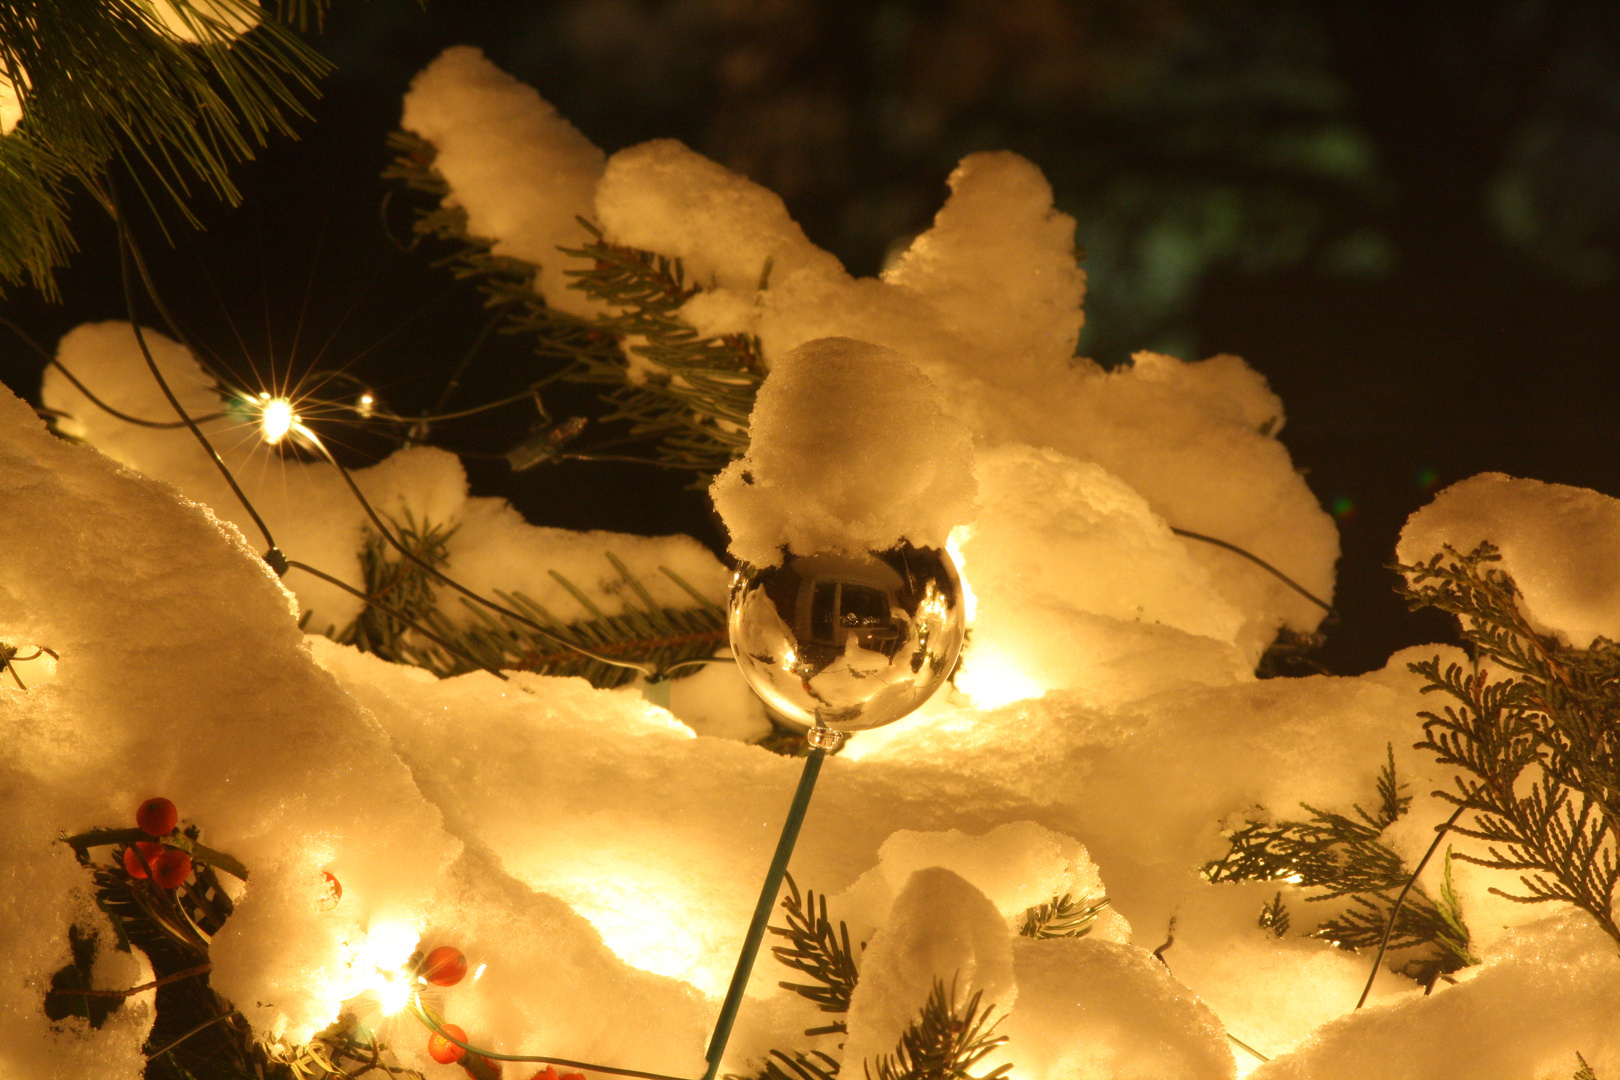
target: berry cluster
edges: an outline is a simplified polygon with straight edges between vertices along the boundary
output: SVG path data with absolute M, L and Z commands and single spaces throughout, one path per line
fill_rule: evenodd
M 138 841 L 123 850 L 122 864 L 132 878 L 150 879 L 161 889 L 175 889 L 184 883 L 192 871 L 192 858 L 187 852 L 155 841 Z M 136 810 L 136 824 L 141 831 L 155 838 L 170 836 L 175 832 L 178 822 L 178 812 L 173 802 L 164 797 L 154 797 L 143 802 Z
M 487 1080 L 501 1075 L 502 1069 L 500 1062 L 476 1053 L 470 1056 L 466 1047 L 457 1044 L 469 1042 L 465 1030 L 453 1023 L 443 1023 L 428 1035 L 427 1051 L 434 1061 L 443 1064 L 460 1063 L 473 1080 Z M 421 978 L 435 986 L 448 987 L 458 984 L 467 975 L 468 963 L 464 954 L 454 946 L 441 945 L 425 954 L 416 970 Z M 533 1074 L 532 1080 L 586 1080 L 583 1073 L 558 1073 L 553 1065 Z

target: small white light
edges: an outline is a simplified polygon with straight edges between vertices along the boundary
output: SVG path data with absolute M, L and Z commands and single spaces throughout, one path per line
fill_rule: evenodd
M 363 418 L 370 418 L 374 413 L 374 408 L 376 400 L 373 394 L 368 391 L 363 393 L 358 397 L 355 408 L 356 413 Z
M 291 429 L 298 420 L 290 402 L 286 398 L 276 397 L 264 401 L 261 411 L 261 423 L 263 435 L 266 441 L 273 445 L 279 442 Z
M 484 973 L 487 967 L 487 963 L 480 963 L 472 974 L 472 981 L 476 982 Z

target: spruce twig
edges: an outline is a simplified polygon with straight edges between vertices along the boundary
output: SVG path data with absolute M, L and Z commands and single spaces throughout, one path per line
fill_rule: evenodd
M 1097 918 L 1111 904 L 1108 897 L 1084 897 L 1076 900 L 1071 893 L 1065 892 L 1049 901 L 1029 908 L 1021 916 L 1018 932 L 1020 936 L 1041 939 L 1065 937 L 1081 937 L 1089 934 Z
M 383 175 L 438 204 L 418 212 L 410 225 L 417 241 L 428 239 L 444 252 L 434 260 L 459 280 L 471 282 L 484 293 L 486 304 L 503 315 L 502 332 L 530 339 L 538 365 L 574 381 L 607 387 L 602 397 L 609 409 L 600 422 L 625 424 L 630 439 L 651 446 L 659 463 L 709 476 L 747 449 L 747 419 L 766 367 L 758 338 L 745 333 L 703 336 L 680 316 L 680 307 L 703 287 L 688 279 L 680 260 L 610 242 L 594 223 L 580 219 L 590 238 L 582 247 L 559 250 L 571 287 L 599 302 L 607 312 L 594 318 L 575 317 L 549 308 L 533 288 L 537 264 L 493 253 L 492 241 L 468 233 L 466 211 L 445 202 L 451 188 L 433 166 L 437 151 L 430 142 L 401 131 L 388 140 L 396 156 Z M 763 270 L 759 288 L 768 287 L 767 268 Z
M 937 977 L 919 1018 L 911 1023 L 901 1037 L 894 1052 L 865 1063 L 866 1080 L 997 1080 L 1010 1074 L 1011 1064 L 1004 1064 L 976 1077 L 969 1070 L 1008 1040 L 1006 1036 L 994 1034 L 1003 1017 L 993 1017 L 994 1005 L 981 1005 L 982 991 L 977 992 L 959 1007 L 954 979 L 950 989 Z
M 858 980 L 855 950 L 851 946 L 847 925 L 840 920 L 835 931 L 827 913 L 826 898 L 809 890 L 803 901 L 792 875 L 786 876 L 787 895 L 781 900 L 787 926 L 770 926 L 769 933 L 787 940 L 789 944 L 773 946 L 771 952 L 783 964 L 810 977 L 814 983 L 806 984 L 783 981 L 778 984 L 817 1004 L 824 1013 L 847 1014 L 851 996 Z M 806 1035 L 845 1031 L 844 1023 L 840 1021 L 825 1028 L 811 1029 Z

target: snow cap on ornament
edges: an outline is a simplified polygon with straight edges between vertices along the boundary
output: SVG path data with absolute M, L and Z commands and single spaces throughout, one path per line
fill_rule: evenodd
M 801 555 L 825 552 L 854 553 L 892 549 L 904 541 L 918 547 L 943 547 L 952 527 L 971 520 L 976 493 L 971 433 L 965 424 L 943 413 L 936 388 L 916 366 L 891 349 L 849 338 L 823 338 L 806 342 L 775 361 L 759 390 L 750 420 L 750 450 L 718 475 L 710 494 L 731 535 L 730 552 L 755 568 L 778 565 L 785 549 Z
M 918 369 L 892 350 L 850 339 L 828 338 L 805 343 L 774 365 L 759 391 L 752 417 L 750 452 L 718 476 L 710 492 L 732 535 L 731 551 L 742 561 L 730 595 L 729 628 L 732 651 L 747 682 L 780 717 L 810 729 L 814 746 L 835 747 L 842 734 L 891 723 L 923 704 L 952 671 L 966 631 L 961 581 L 944 545 L 952 528 L 970 517 L 974 494 L 971 434 L 964 425 L 942 413 L 934 387 Z

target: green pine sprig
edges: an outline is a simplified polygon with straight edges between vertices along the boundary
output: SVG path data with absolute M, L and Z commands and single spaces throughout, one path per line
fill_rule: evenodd
M 1006 1063 L 976 1077 L 970 1070 L 1008 1040 L 1006 1036 L 994 1034 L 1004 1016 L 996 1018 L 994 1005 L 981 1004 L 982 991 L 976 992 L 965 1002 L 958 1004 L 955 982 L 948 988 L 937 977 L 918 1018 L 903 1032 L 894 1052 L 865 1063 L 866 1080 L 997 1080 L 1010 1074 L 1012 1066 Z
M 390 530 L 422 563 L 406 559 L 374 532 L 367 529 L 360 554 L 365 593 L 393 610 L 368 605 L 348 626 L 330 631 L 328 636 L 389 660 L 421 666 L 445 678 L 481 667 L 585 678 L 597 687 L 614 688 L 637 678 L 637 670 L 606 663 L 602 658 L 645 665 L 659 672 L 711 658 L 728 643 L 724 610 L 666 567 L 659 570 L 692 599 L 691 605 L 664 605 L 655 600 L 644 583 L 610 552 L 603 553 L 623 583 L 627 600 L 620 613 L 606 614 L 585 591 L 554 570 L 551 575 L 589 615 L 567 622 L 521 592 L 495 592 L 501 603 L 550 631 L 547 635 L 514 618 L 462 600 L 457 606 L 458 620 L 442 607 L 435 570 L 447 567 L 454 528 L 416 518 L 407 511 L 401 520 L 389 519 Z M 414 629 L 413 622 L 455 646 L 454 651 Z
M 53 270 L 62 265 L 73 248 L 67 213 L 67 193 L 75 186 L 101 193 L 113 163 L 121 164 L 155 210 L 175 212 L 194 225 L 189 203 L 199 187 L 233 204 L 240 198 L 228 167 L 249 158 L 274 134 L 293 135 L 292 118 L 307 115 L 304 103 L 330 65 L 292 32 L 324 12 L 324 0 L 290 0 L 271 13 L 246 0 L 164 0 L 200 42 L 184 43 L 163 27 L 152 4 L 129 0 L 66 3 L 59 0 L 0 0 L 0 69 L 20 92 L 24 116 L 14 131 L 0 138 L 0 285 L 29 283 L 54 298 Z M 238 36 L 234 29 L 246 25 L 254 28 Z
M 709 477 L 747 449 L 747 420 L 766 366 L 758 338 L 747 334 L 702 335 L 680 316 L 680 306 L 703 289 L 701 283 L 689 281 L 680 260 L 609 242 L 594 223 L 580 219 L 590 238 L 583 246 L 558 251 L 568 261 L 570 286 L 602 304 L 606 312 L 591 319 L 551 310 L 532 287 L 539 268 L 534 263 L 494 253 L 492 240 L 470 234 L 465 210 L 446 201 L 451 188 L 434 166 L 436 147 L 417 136 L 400 131 L 389 138 L 396 155 L 383 174 L 429 204 L 417 210 L 410 226 L 417 241 L 429 240 L 439 253 L 433 259 L 457 280 L 472 283 L 484 294 L 486 305 L 501 315 L 503 333 L 521 336 L 533 343 L 537 380 L 561 372 L 569 380 L 601 386 L 606 411 L 598 422 L 623 425 L 627 440 L 648 446 L 661 464 Z M 770 267 L 762 267 L 760 289 L 768 287 Z
M 1018 935 L 1038 939 L 1087 936 L 1093 928 L 1095 921 L 1110 904 L 1109 897 L 1083 897 L 1076 899 L 1069 891 L 1048 901 L 1028 908 L 1021 917 L 1018 928 Z
M 835 929 L 827 913 L 826 897 L 809 890 L 803 899 L 790 873 L 786 878 L 787 895 L 781 901 L 786 927 L 769 926 L 769 933 L 786 940 L 787 944 L 772 947 L 771 952 L 781 963 L 809 977 L 810 983 L 782 981 L 778 985 L 816 1003 L 824 1013 L 846 1014 L 858 979 L 857 951 L 852 945 L 847 926 L 841 919 Z M 842 1033 L 847 1029 L 841 1020 L 825 1027 L 807 1030 L 806 1035 Z

